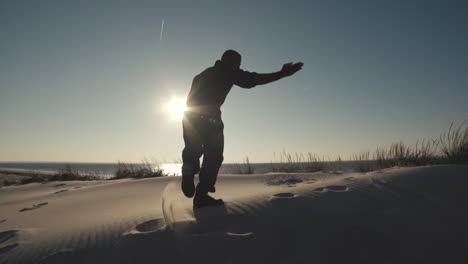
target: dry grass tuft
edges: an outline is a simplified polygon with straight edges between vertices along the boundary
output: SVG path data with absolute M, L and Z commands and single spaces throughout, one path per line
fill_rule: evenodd
M 465 120 L 457 129 L 453 129 L 453 122 L 450 126 L 448 132 L 443 134 L 437 139 L 417 141 L 414 146 L 409 146 L 401 142 L 391 144 L 389 148 L 377 148 L 371 157 L 371 152 L 363 152 L 352 155 L 352 160 L 357 161 L 356 171 L 364 172 L 398 166 L 402 167 L 411 166 L 417 166 L 441 164 L 468 164 L 468 127 Z
M 352 160 L 357 161 L 355 166 L 355 170 L 359 172 L 366 172 L 373 171 L 374 169 L 374 163 L 370 158 L 370 152 L 361 152 L 357 154 L 353 154 L 352 159 Z
M 132 178 L 146 178 L 159 177 L 168 176 L 162 169 L 157 166 L 155 166 L 147 160 L 143 160 L 142 164 L 128 163 L 118 161 L 118 168 L 115 175 L 112 179 Z
M 248 155 L 243 162 L 244 163 L 236 163 L 235 166 L 235 173 L 238 174 L 254 174 L 254 169 L 248 157 Z
M 272 166 L 272 171 L 275 172 L 314 172 L 323 171 L 325 168 L 325 163 L 323 158 L 321 158 L 317 155 L 310 152 L 305 156 L 301 153 L 295 153 L 295 155 L 290 154 L 283 151 L 280 156 L 280 162 Z
M 451 163 L 468 163 L 468 125 L 465 125 L 468 120 L 464 121 L 457 129 L 452 130 L 453 126 L 453 122 L 451 125 L 448 132 L 441 135 L 439 139 L 440 148 L 447 161 Z

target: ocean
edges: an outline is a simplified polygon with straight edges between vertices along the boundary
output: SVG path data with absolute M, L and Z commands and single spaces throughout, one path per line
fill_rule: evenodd
M 24 169 L 54 172 L 58 172 L 66 166 L 69 165 L 80 173 L 89 174 L 97 174 L 106 177 L 113 176 L 118 169 L 118 163 L 86 163 L 44 162 L 0 162 L 0 168 Z M 247 169 L 247 165 L 245 164 L 226 163 L 221 166 L 219 174 L 237 174 Z M 178 163 L 165 163 L 161 164 L 151 164 L 156 168 L 158 167 L 164 170 L 164 172 L 170 175 L 177 176 L 181 176 L 181 168 L 182 164 Z M 278 167 L 282 163 L 251 163 L 250 166 L 255 174 L 260 174 L 272 172 L 274 167 Z M 357 161 L 343 161 L 340 166 L 337 162 L 326 162 L 326 169 L 331 170 L 343 170 L 348 171 L 353 169 Z

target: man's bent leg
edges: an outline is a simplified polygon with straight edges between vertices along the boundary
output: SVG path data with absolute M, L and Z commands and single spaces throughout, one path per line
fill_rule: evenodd
M 221 205 L 225 202 L 221 199 L 216 199 L 208 195 L 208 192 L 214 192 L 215 188 L 214 186 L 216 182 L 218 172 L 223 160 L 222 152 L 217 151 L 205 152 L 202 168 L 200 171 L 200 181 L 196 188 L 195 196 L 193 202 L 195 208 L 200 208 L 208 206 L 216 206 Z
M 223 130 L 223 126 L 221 122 L 221 125 L 213 128 L 208 135 L 204 140 L 204 154 L 202 167 L 199 175 L 200 181 L 197 187 L 197 192 L 204 194 L 215 191 L 215 184 L 217 179 L 218 173 L 223 161 L 224 139 Z
M 195 120 L 190 119 L 185 116 L 183 122 L 183 134 L 185 145 L 185 147 L 182 153 L 182 159 L 183 163 L 182 168 L 182 182 L 181 186 L 182 190 L 187 197 L 193 197 L 195 192 L 194 179 L 194 175 L 199 172 L 200 168 L 200 162 L 199 160 L 203 152 L 203 147 L 202 142 L 199 131 L 196 127 Z

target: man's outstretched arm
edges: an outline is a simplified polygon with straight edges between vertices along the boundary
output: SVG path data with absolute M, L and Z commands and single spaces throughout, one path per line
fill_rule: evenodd
M 303 63 L 287 63 L 289 64 L 284 64 L 281 70 L 277 72 L 261 74 L 250 72 L 240 70 L 236 75 L 234 84 L 239 86 L 243 88 L 252 88 L 258 85 L 261 85 L 273 82 L 288 76 L 290 76 L 302 69 Z

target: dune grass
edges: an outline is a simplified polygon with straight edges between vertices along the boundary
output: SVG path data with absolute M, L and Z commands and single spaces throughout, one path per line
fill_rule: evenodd
M 44 183 L 52 181 L 82 181 L 99 180 L 103 179 L 103 176 L 96 173 L 89 174 L 84 174 L 75 169 L 72 165 L 67 164 L 61 169 L 55 173 L 44 172 L 31 170 L 19 171 L 3 171 L 4 177 L 2 184 L 0 186 L 14 185 L 17 184 L 40 183 Z
M 19 183 L 20 182 L 14 179 L 3 179 L 0 183 L 0 187 L 5 186 L 14 185 Z
M 95 174 L 85 174 L 81 173 L 70 164 L 66 164 L 65 166 L 56 173 L 52 175 L 42 175 L 40 174 L 27 178 L 21 180 L 20 184 L 26 184 L 36 182 L 45 183 L 43 182 L 58 181 L 85 181 L 98 180 L 103 179 L 101 175 Z
M 456 128 L 451 124 L 447 132 L 442 134 L 437 139 L 427 139 L 419 140 L 413 145 L 407 145 L 402 141 L 390 144 L 388 148 L 378 148 L 374 151 L 364 151 L 352 154 L 349 160 L 354 162 L 354 171 L 361 172 L 368 172 L 397 166 L 402 167 L 444 164 L 468 164 L 468 129 L 467 120 Z M 272 165 L 272 172 L 306 172 L 329 171 L 343 171 L 343 161 L 340 155 L 336 161 L 327 161 L 317 155 L 310 152 L 305 155 L 300 153 L 291 154 L 284 151 L 280 155 L 279 163 Z
M 360 152 L 356 154 L 354 154 L 352 155 L 352 159 L 350 160 L 356 161 L 355 170 L 356 171 L 362 172 L 366 172 L 373 171 L 374 169 L 374 163 L 370 158 L 370 152 Z
M 97 180 L 104 179 L 98 174 L 86 174 L 80 173 L 77 169 L 70 165 L 65 165 L 60 171 L 53 175 L 50 179 L 50 181 L 84 181 Z
M 393 143 L 387 148 L 377 148 L 373 153 L 369 152 L 361 152 L 352 156 L 352 160 L 358 161 L 356 165 L 355 170 L 360 172 L 364 172 L 383 169 L 397 166 L 401 167 L 446 164 L 468 164 L 468 126 L 466 121 L 454 129 L 452 123 L 446 133 L 441 134 L 439 138 L 426 140 L 417 141 L 415 145 L 406 145 L 402 142 Z
M 4 175 L 0 181 L 0 187 L 4 186 L 20 184 L 39 183 L 44 183 L 54 181 L 87 181 L 112 179 L 133 178 L 139 179 L 140 178 L 146 178 L 168 176 L 162 169 L 145 160 L 140 164 L 132 163 L 118 162 L 118 167 L 114 176 L 110 178 L 103 174 L 95 173 L 83 173 L 79 171 L 71 165 L 67 164 L 56 173 L 47 173 L 30 171 L 20 172 L 13 172 L 5 171 Z
M 118 164 L 118 168 L 113 178 L 110 179 L 134 178 L 138 179 L 142 178 L 146 178 L 159 177 L 168 176 L 162 169 L 146 160 L 142 160 L 144 161 L 140 164 L 120 162 L 119 160 Z
M 235 168 L 234 166 L 235 172 L 233 173 L 238 174 L 254 174 L 254 169 L 251 163 L 250 162 L 248 155 L 242 163 L 235 163 Z
M 388 148 L 378 148 L 374 151 L 365 151 L 353 154 L 350 160 L 355 162 L 354 170 L 358 172 L 368 172 L 397 166 L 401 167 L 446 164 L 468 164 L 468 125 L 466 120 L 455 128 L 452 123 L 447 132 L 442 134 L 436 139 L 425 139 L 417 141 L 415 145 L 407 145 L 403 142 L 392 143 Z M 290 154 L 283 150 L 280 155 L 280 163 L 272 163 L 272 172 L 298 172 L 343 171 L 343 161 L 340 155 L 336 161 L 328 161 L 324 158 L 310 152 L 305 155 L 301 153 Z M 0 186 L 38 182 L 61 181 L 80 181 L 101 180 L 105 179 L 104 175 L 96 174 L 82 174 L 71 165 L 66 165 L 56 174 L 32 173 L 28 171 L 26 175 L 16 175 L 21 177 L 15 179 L 5 178 L 0 182 Z M 118 168 L 115 174 L 111 179 L 134 178 L 145 178 L 169 176 L 161 168 L 146 160 L 139 164 L 133 163 L 118 162 Z M 254 174 L 254 169 L 248 157 L 240 164 L 236 164 L 237 174 Z M 8 170 L 4 174 L 9 175 Z
M 466 124 L 468 119 L 457 128 L 453 130 L 453 122 L 451 125 L 447 133 L 442 134 L 439 139 L 438 145 L 446 160 L 451 163 L 468 163 L 468 124 Z
M 301 153 L 296 153 L 293 155 L 284 151 L 280 155 L 280 162 L 276 164 L 272 165 L 272 171 L 275 172 L 314 172 L 321 171 L 325 169 L 325 163 L 324 158 L 321 158 L 316 154 L 310 152 L 305 155 Z

